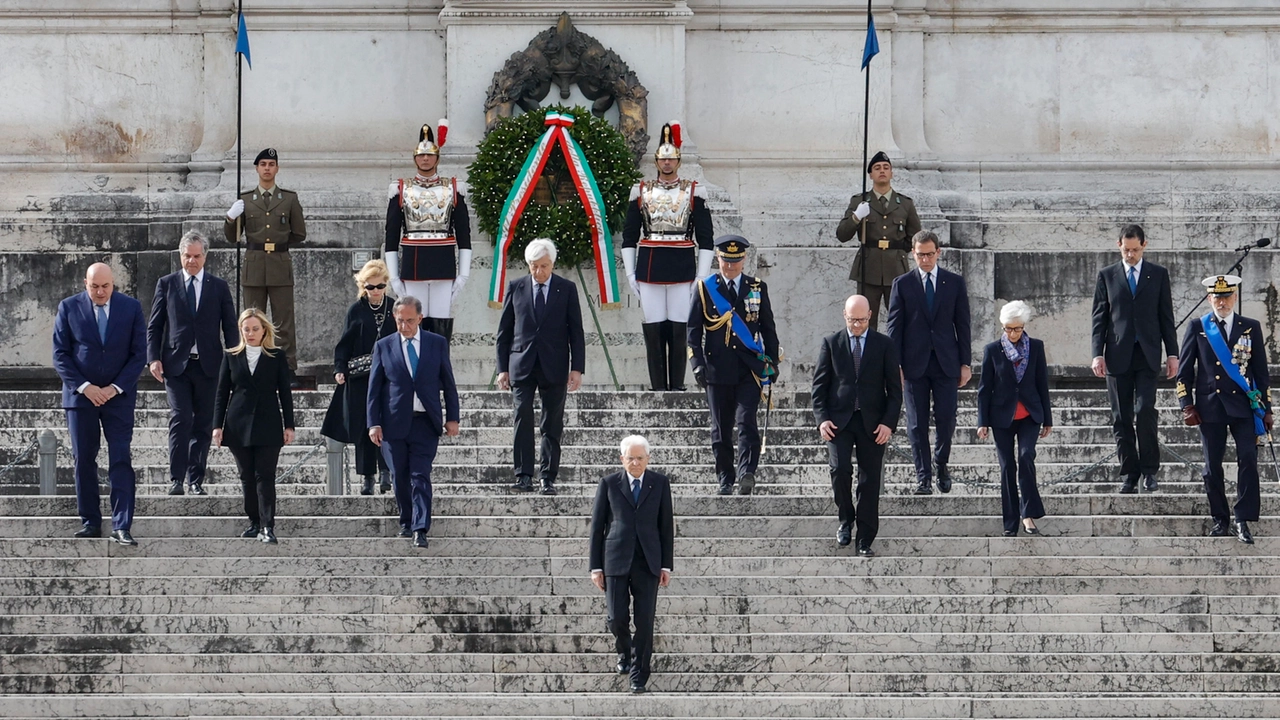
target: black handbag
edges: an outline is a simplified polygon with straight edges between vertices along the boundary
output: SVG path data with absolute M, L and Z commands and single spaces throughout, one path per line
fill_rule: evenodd
M 372 354 L 364 354 L 352 358 L 347 362 L 348 370 L 346 374 L 347 378 L 361 378 L 368 377 L 371 371 L 372 359 Z

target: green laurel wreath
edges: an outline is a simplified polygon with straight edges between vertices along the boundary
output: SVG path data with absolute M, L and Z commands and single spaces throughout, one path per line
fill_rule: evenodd
M 595 117 L 584 107 L 551 106 L 503 120 L 479 144 L 476 159 L 468 168 L 469 198 L 479 220 L 479 229 L 488 235 L 492 246 L 497 235 L 501 211 L 527 155 L 546 129 L 544 122 L 546 113 L 552 111 L 571 114 L 576 119 L 569 133 L 581 147 L 590 165 L 604 200 L 610 234 L 621 232 L 631 187 L 642 177 L 622 134 L 607 119 Z M 533 238 L 551 238 L 557 247 L 557 266 L 574 267 L 593 257 L 587 214 L 576 194 L 557 200 L 554 191 L 550 206 L 531 202 L 526 206 L 509 249 L 508 258 L 523 261 L 524 248 Z M 571 179 L 563 153 L 557 149 L 551 155 L 542 174 L 550 177 L 552 189 Z

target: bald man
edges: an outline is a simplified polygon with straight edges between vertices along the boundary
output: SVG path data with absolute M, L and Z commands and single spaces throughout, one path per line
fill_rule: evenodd
M 97 455 L 103 435 L 108 443 L 112 540 L 124 546 L 137 545 L 130 533 L 134 508 L 135 474 L 130 458 L 137 384 L 146 364 L 145 320 L 138 300 L 114 291 L 113 271 L 107 264 L 95 263 L 89 267 L 84 281 L 85 291 L 60 302 L 53 335 L 53 364 L 63 382 L 62 403 L 67 419 L 74 459 L 77 503 L 82 525 L 75 538 L 101 537 L 102 515 L 98 487 Z
M 899 420 L 902 402 L 902 385 L 896 347 L 889 337 L 870 329 L 871 308 L 866 296 L 854 295 L 847 299 L 843 312 L 845 328 L 823 339 L 812 385 L 812 406 L 820 435 L 827 444 L 833 494 L 839 513 L 838 544 L 843 548 L 855 540 L 858 554 L 865 557 L 875 555 L 872 546 L 878 531 L 878 508 L 885 450 Z M 853 489 L 853 461 L 856 454 L 858 473 L 856 496 Z

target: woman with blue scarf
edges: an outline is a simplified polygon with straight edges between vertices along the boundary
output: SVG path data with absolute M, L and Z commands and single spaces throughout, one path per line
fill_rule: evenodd
M 1011 537 L 1018 535 L 1019 520 L 1028 534 L 1040 534 L 1034 521 L 1045 514 L 1037 486 L 1034 463 L 1037 439 L 1045 437 L 1051 432 L 1052 422 L 1044 342 L 1029 337 L 1024 330 L 1032 315 L 1032 309 L 1021 300 L 1005 304 L 1000 314 L 1003 331 L 1001 338 L 985 347 L 978 393 L 978 437 L 985 441 L 989 434 L 994 436 L 1001 467 L 1001 487 L 1004 536 Z

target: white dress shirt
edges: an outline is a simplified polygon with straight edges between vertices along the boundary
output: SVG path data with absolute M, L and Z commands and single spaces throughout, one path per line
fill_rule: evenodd
M 246 345 L 245 349 L 249 370 L 251 374 L 255 373 L 258 363 L 263 352 L 261 346 Z
M 923 287 L 925 286 L 926 278 L 931 279 L 934 287 L 935 293 L 938 289 L 937 268 L 936 266 L 932 271 L 926 272 L 922 270 L 917 270 Z
M 1229 339 L 1232 330 L 1235 313 L 1233 311 L 1225 317 L 1218 316 L 1215 311 L 1214 315 L 1223 326 L 1224 334 L 1224 340 Z
M 420 363 L 422 356 L 421 333 L 420 327 L 416 334 L 410 338 L 406 338 L 402 335 L 399 336 L 401 342 L 402 352 L 406 368 L 409 369 L 410 373 L 416 378 L 408 353 L 409 344 L 412 343 Z M 413 397 L 413 404 L 414 412 L 426 412 L 425 407 L 415 390 Z
M 1129 278 L 1129 273 L 1131 268 L 1135 271 L 1134 278 L 1134 284 L 1135 288 L 1141 283 L 1141 274 L 1142 260 L 1139 260 L 1137 264 L 1130 266 L 1129 264 L 1122 262 L 1124 275 L 1124 279 L 1127 285 Z
M 742 277 L 740 274 L 736 279 L 730 280 L 721 273 L 721 277 L 725 285 L 726 289 L 733 293 L 735 297 L 740 297 L 739 293 L 738 284 Z
M 536 307 L 537 298 L 539 290 L 539 283 L 531 277 L 532 297 Z M 548 280 L 543 284 L 544 300 L 549 303 L 550 296 L 549 292 L 550 286 L 550 276 Z

